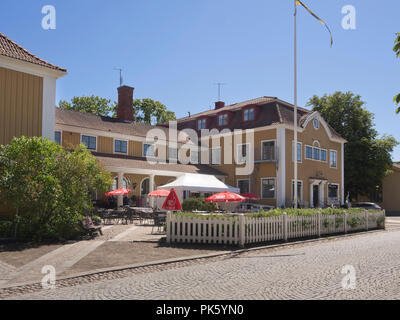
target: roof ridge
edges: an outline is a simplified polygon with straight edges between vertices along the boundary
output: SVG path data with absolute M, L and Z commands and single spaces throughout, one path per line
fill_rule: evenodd
M 0 37 L 3 37 L 4 39 L 12 44 L 17 47 L 25 53 L 32 57 L 33 58 L 38 60 L 43 63 L 48 65 L 47 67 L 51 66 L 53 68 L 60 71 L 66 72 L 67 70 L 51 63 L 43 59 L 32 53 L 23 47 L 13 40 L 8 37 L 4 34 L 0 32 Z M 12 57 L 12 58 L 28 62 L 29 63 L 34 63 L 29 61 L 28 61 L 20 59 L 21 58 Z M 0 53 L 0 55 L 5 55 L 1 53 Z
M 239 102 L 234 103 L 223 107 L 224 108 L 217 109 L 207 110 L 191 115 L 190 117 L 188 116 L 177 119 L 178 122 L 183 121 L 189 120 L 189 119 L 197 117 L 204 113 L 217 113 L 222 111 L 226 111 L 232 109 L 236 106 L 240 104 L 244 104 L 249 103 L 256 100 L 263 99 L 280 100 L 276 97 L 268 96 L 261 96 L 261 97 L 250 99 Z
M 67 109 L 56 106 L 56 110 L 60 110 L 77 114 L 82 114 L 87 115 L 94 118 L 106 118 L 111 120 L 115 120 L 115 122 L 119 122 L 117 121 L 120 120 L 120 123 L 124 124 L 141 125 L 156 128 L 162 128 L 167 129 L 163 126 L 159 125 L 154 125 L 141 122 L 133 121 L 126 121 L 115 118 L 108 116 L 98 115 L 88 112 L 79 111 L 75 110 Z

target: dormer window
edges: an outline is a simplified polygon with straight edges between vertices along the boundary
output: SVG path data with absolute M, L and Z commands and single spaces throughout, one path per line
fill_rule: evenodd
M 198 130 L 206 129 L 206 119 L 201 119 L 199 120 L 198 121 Z
M 243 115 L 244 121 L 253 121 L 255 118 L 255 110 L 254 108 L 250 108 L 248 109 L 247 109 L 243 111 Z
M 218 119 L 219 126 L 224 126 L 228 124 L 228 114 L 222 114 L 218 116 L 219 121 Z

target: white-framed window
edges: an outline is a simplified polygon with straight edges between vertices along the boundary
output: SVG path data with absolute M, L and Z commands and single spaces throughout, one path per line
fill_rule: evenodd
M 248 179 L 238 179 L 237 182 L 237 186 L 240 190 L 241 195 L 242 194 L 246 194 L 250 193 L 250 180 Z
M 261 154 L 262 160 L 264 160 L 271 161 L 276 160 L 276 153 L 275 140 L 267 140 L 261 142 Z
M 261 181 L 261 193 L 262 199 L 274 199 L 276 194 L 276 179 L 274 178 L 262 178 Z
M 212 148 L 211 153 L 211 164 L 214 165 L 221 165 L 221 147 L 217 147 L 219 148 Z
M 243 111 L 243 114 L 244 112 L 243 117 L 244 121 L 251 121 L 255 119 L 255 110 L 254 108 L 250 108 Z
M 305 148 L 305 159 L 315 160 L 316 161 L 327 162 L 327 150 L 322 148 L 319 142 L 320 141 L 314 141 L 313 144 L 313 146 L 306 145 Z
M 297 199 L 298 201 L 302 201 L 303 199 L 303 182 L 302 180 L 298 180 L 297 193 Z M 292 180 L 291 187 L 291 198 L 293 202 L 294 200 L 294 188 L 295 182 L 296 181 Z
M 313 148 L 310 146 L 306 145 L 305 148 L 305 158 L 308 159 L 313 159 Z
M 327 162 L 327 150 L 325 149 L 321 149 L 321 161 L 323 162 Z
M 319 120 L 315 118 L 313 121 L 313 125 L 315 129 L 319 129 Z
M 114 142 L 114 152 L 117 153 L 127 154 L 128 152 L 128 141 L 124 140 L 119 140 L 115 139 Z
M 61 141 L 61 131 L 55 131 L 55 142 L 60 145 L 62 144 Z
M 238 144 L 237 147 L 237 160 L 238 164 L 242 164 L 245 163 L 248 158 L 248 157 L 250 150 L 250 144 L 246 143 L 247 144 Z
M 335 150 L 330 150 L 330 167 L 333 168 L 337 168 L 337 151 Z
M 153 157 L 155 156 L 154 147 L 153 145 L 149 144 L 143 144 L 143 156 L 145 157 L 150 156 L 148 157 Z
M 82 144 L 83 144 L 88 148 L 86 149 L 93 150 L 97 150 L 97 138 L 94 136 L 82 135 L 81 140 Z
M 222 114 L 218 116 L 219 121 L 218 119 L 219 126 L 224 126 L 228 124 L 228 114 Z
M 320 159 L 320 149 L 318 148 L 313 148 L 313 159 L 319 161 Z
M 294 141 L 292 141 L 292 160 L 294 163 L 295 154 L 296 152 L 297 156 L 297 160 L 300 164 L 302 161 L 302 142 L 298 142 L 297 145 L 297 149 L 295 153 L 294 147 Z
M 206 129 L 206 119 L 199 119 L 198 122 L 198 130 Z
M 338 201 L 339 199 L 339 184 L 331 183 L 329 183 L 328 186 L 328 200 L 334 200 Z

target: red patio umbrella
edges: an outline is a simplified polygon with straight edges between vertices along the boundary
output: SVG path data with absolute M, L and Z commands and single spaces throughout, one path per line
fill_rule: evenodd
M 209 202 L 220 202 L 224 203 L 229 202 L 241 202 L 245 201 L 245 198 L 242 196 L 238 194 L 227 191 L 221 193 L 215 194 L 204 201 Z
M 249 193 L 243 193 L 245 194 L 240 194 L 240 195 L 248 200 L 260 200 L 260 198 L 256 195 Z
M 162 190 L 156 190 L 148 194 L 149 197 L 157 197 L 161 198 L 162 197 L 169 197 L 167 196 L 171 193 L 170 192 L 169 190 L 165 190 L 161 189 Z
M 169 211 L 178 211 L 182 210 L 182 208 L 177 195 L 174 189 L 171 189 L 169 194 L 164 203 L 161 208 Z
M 106 193 L 106 196 L 117 196 L 129 194 L 131 191 L 129 189 L 119 188 L 121 189 L 117 189 L 113 191 Z

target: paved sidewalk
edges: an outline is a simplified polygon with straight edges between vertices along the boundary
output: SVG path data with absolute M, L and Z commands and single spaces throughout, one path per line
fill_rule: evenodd
M 153 269 L 146 273 L 134 274 L 120 279 L 106 280 L 51 290 L 44 290 L 31 294 L 16 297 L 16 299 L 61 299 L 72 300 L 83 299 L 156 299 L 168 300 L 177 299 L 243 299 L 247 300 L 272 299 L 400 299 L 400 270 L 399 266 L 400 250 L 400 230 L 392 232 L 382 232 L 321 242 L 317 242 L 291 247 L 242 253 L 233 258 L 200 264 L 194 264 L 161 271 Z M 355 267 L 355 289 L 345 289 L 341 286 L 346 276 L 342 268 L 347 265 Z
M 391 216 L 386 218 L 386 228 L 389 230 L 396 229 L 400 228 L 400 217 L 393 217 Z
M 52 266 L 56 269 L 56 277 L 68 276 L 80 273 L 89 272 L 100 269 L 144 263 L 168 259 L 192 256 L 217 252 L 225 249 L 220 247 L 188 245 L 176 246 L 170 246 L 162 242 L 163 234 L 152 234 L 152 226 L 128 225 L 103 226 L 103 235 L 92 240 L 56 245 L 46 245 L 38 247 L 19 248 L 12 245 L 8 251 L 6 249 L 0 250 L 0 288 L 13 286 L 25 283 L 40 282 L 43 277 L 42 270 L 43 266 Z M 158 231 L 154 227 L 154 232 Z

